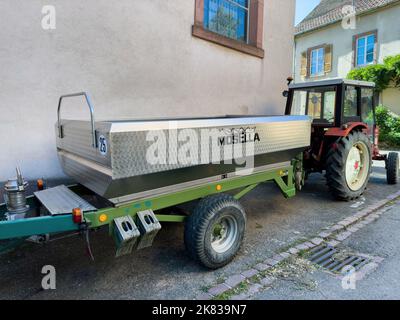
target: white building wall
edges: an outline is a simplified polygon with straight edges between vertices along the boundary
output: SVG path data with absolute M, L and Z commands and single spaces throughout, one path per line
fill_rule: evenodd
M 398 115 L 400 115 L 400 89 L 396 88 L 390 88 L 383 91 L 380 98 L 381 99 L 380 103 L 385 106 L 388 106 L 391 110 L 392 111 Z
M 195 0 L 84 0 L 1 0 L 0 8 L 0 182 L 14 175 L 14 165 L 20 164 L 27 178 L 45 177 L 52 178 L 63 176 L 56 154 L 54 128 L 58 98 L 62 94 L 86 90 L 92 94 L 97 119 L 103 119 L 182 116 L 212 116 L 228 114 L 280 114 L 284 112 L 285 101 L 281 94 L 286 85 L 285 79 L 292 73 L 293 27 L 295 5 L 294 0 L 283 1 L 271 0 L 265 1 L 264 26 L 264 39 L 265 59 L 260 59 L 193 37 L 191 33 L 191 27 L 194 21 L 194 10 Z M 55 5 L 57 21 L 56 30 L 42 30 L 41 23 L 43 5 Z M 66 117 L 88 118 L 86 106 L 75 98 L 65 104 L 64 113 Z

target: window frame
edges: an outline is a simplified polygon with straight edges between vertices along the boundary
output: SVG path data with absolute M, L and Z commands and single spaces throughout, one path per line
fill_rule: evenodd
M 248 0 L 248 21 L 246 42 L 227 37 L 207 29 L 204 25 L 205 21 L 205 0 L 195 0 L 195 18 L 194 24 L 192 27 L 192 36 L 215 43 L 259 58 L 264 58 L 265 55 L 263 47 L 264 9 L 264 0 Z M 233 2 L 231 0 L 226 1 Z M 236 2 L 235 5 L 239 5 Z
M 364 67 L 365 66 L 372 65 L 376 64 L 377 60 L 377 54 L 378 46 L 377 48 L 378 38 L 378 30 L 375 30 L 363 33 L 354 36 L 353 39 L 353 66 L 356 68 Z M 365 45 L 364 52 L 365 64 L 358 64 L 358 58 L 359 48 L 358 44 L 361 39 L 365 39 Z M 368 38 L 372 36 L 374 36 L 373 60 L 373 61 L 369 63 L 367 63 L 367 59 L 368 53 L 367 55 L 368 45 Z

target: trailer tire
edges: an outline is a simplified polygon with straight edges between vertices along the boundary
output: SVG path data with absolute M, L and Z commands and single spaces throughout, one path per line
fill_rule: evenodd
M 346 137 L 340 138 L 336 143 L 336 147 L 331 149 L 327 155 L 326 166 L 326 177 L 328 186 L 334 196 L 338 199 L 346 201 L 350 201 L 359 198 L 364 192 L 368 183 L 372 168 L 372 159 L 371 144 L 368 136 L 360 131 L 353 131 Z
M 200 200 L 192 215 L 187 218 L 185 228 L 184 236 L 186 249 L 192 258 L 204 266 L 211 269 L 217 269 L 226 265 L 232 261 L 240 249 L 244 237 L 246 226 L 246 215 L 244 210 L 240 203 L 230 195 L 222 194 L 210 196 Z
M 399 180 L 400 170 L 400 158 L 399 153 L 395 152 L 391 152 L 388 156 L 386 164 L 387 176 L 387 183 L 391 185 L 393 185 L 398 184 Z

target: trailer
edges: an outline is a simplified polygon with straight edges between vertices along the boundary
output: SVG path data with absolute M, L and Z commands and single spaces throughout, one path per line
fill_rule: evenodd
M 57 151 L 63 171 L 76 181 L 75 185 L 46 188 L 42 180 L 38 180 L 34 195 L 26 196 L 27 183 L 18 168 L 16 178 L 8 181 L 5 187 L 6 202 L 0 206 L 0 251 L 13 247 L 27 239 L 39 241 L 64 233 L 81 233 L 91 254 L 90 231 L 106 226 L 116 245 L 116 257 L 151 246 L 158 232 L 165 223 L 185 223 L 185 243 L 189 256 L 208 268 L 219 268 L 229 263 L 239 251 L 246 230 L 246 213 L 239 200 L 261 183 L 273 181 L 287 198 L 294 197 L 300 179 L 303 175 L 303 152 L 310 147 L 311 121 L 309 116 L 290 115 L 286 116 L 230 116 L 215 118 L 177 119 L 150 119 L 126 121 L 95 121 L 94 108 L 88 94 L 84 93 L 61 96 L 58 106 L 58 120 L 56 124 Z M 61 115 L 62 100 L 77 96 L 84 97 L 90 112 L 90 121 L 64 120 Z M 196 201 L 195 209 L 189 214 L 175 210 L 176 206 Z

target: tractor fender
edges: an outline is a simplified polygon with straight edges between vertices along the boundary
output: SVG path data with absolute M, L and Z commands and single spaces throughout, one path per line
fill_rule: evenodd
M 325 136 L 332 137 L 347 137 L 352 131 L 361 129 L 361 130 L 366 132 L 368 129 L 368 125 L 362 122 L 352 122 L 345 125 L 340 128 L 334 127 L 336 128 L 330 128 L 327 132 L 326 130 Z

